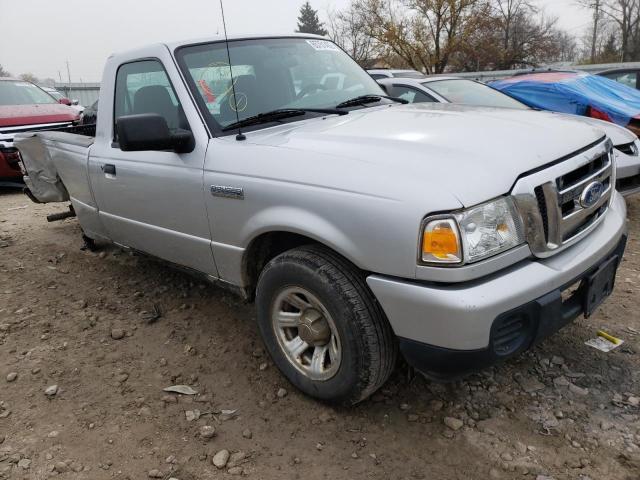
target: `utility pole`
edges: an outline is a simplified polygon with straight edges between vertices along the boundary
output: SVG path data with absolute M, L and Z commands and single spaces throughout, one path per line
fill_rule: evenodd
M 594 0 L 593 7 L 594 11 L 593 18 L 593 30 L 592 34 L 591 55 L 591 64 L 595 63 L 596 59 L 596 49 L 598 30 L 599 20 L 600 14 L 601 0 Z
M 69 62 L 67 59 L 66 63 L 68 78 L 68 82 L 70 87 L 71 83 L 70 72 Z
M 62 71 L 58 70 L 59 80 L 62 85 L 62 79 L 61 72 Z

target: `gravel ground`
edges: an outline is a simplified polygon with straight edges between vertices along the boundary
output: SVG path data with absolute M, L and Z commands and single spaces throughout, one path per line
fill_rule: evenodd
M 76 219 L 47 224 L 45 214 L 63 210 L 62 205 L 35 205 L 19 193 L 0 192 L 0 478 L 146 479 L 153 478 L 188 480 L 245 476 L 258 479 L 520 479 L 640 479 L 640 326 L 638 290 L 640 283 L 638 253 L 640 198 L 630 202 L 630 242 L 613 297 L 589 320 L 578 320 L 530 352 L 510 362 L 450 384 L 433 384 L 400 365 L 389 383 L 371 399 L 351 409 L 334 409 L 300 395 L 277 371 L 262 349 L 251 305 L 156 262 L 109 247 L 95 253 L 84 251 Z M 626 340 L 623 346 L 607 354 L 583 345 L 600 328 Z M 163 388 L 177 384 L 191 386 L 196 396 L 163 392 Z

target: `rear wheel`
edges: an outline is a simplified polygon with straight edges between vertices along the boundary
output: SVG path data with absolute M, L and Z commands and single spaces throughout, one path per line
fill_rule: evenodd
M 392 372 L 397 354 L 396 342 L 385 316 L 366 284 L 362 273 L 342 257 L 321 246 L 306 246 L 283 253 L 271 261 L 264 269 L 259 278 L 256 295 L 259 327 L 269 353 L 283 374 L 298 388 L 309 395 L 322 400 L 345 404 L 355 404 L 370 395 L 384 383 Z

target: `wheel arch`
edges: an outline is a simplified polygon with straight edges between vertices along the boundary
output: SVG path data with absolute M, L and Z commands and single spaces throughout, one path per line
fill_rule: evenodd
M 283 229 L 276 229 L 260 232 L 249 243 L 243 254 L 241 267 L 244 286 L 248 298 L 253 299 L 259 275 L 265 266 L 274 258 L 287 251 L 301 246 L 314 244 L 323 246 L 343 257 L 358 268 L 360 268 L 348 254 L 343 249 L 324 241 L 315 235 L 305 232 Z

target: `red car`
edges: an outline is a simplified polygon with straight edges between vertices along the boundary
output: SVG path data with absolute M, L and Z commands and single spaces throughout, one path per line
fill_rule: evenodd
M 1 77 L 0 82 L 0 187 L 22 187 L 22 175 L 19 165 L 19 153 L 13 146 L 14 134 L 69 126 L 79 123 L 79 112 L 71 107 L 60 103 L 48 93 L 32 83 L 18 79 Z

